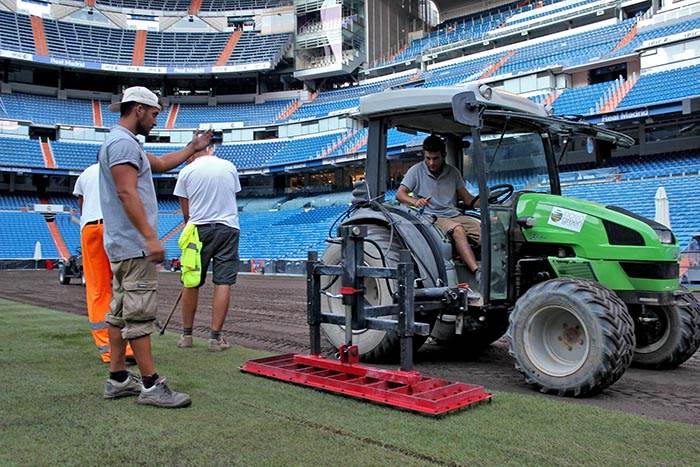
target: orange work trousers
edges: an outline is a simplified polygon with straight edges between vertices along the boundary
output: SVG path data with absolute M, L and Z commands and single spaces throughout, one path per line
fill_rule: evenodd
M 87 311 L 93 337 L 96 345 L 101 354 L 102 361 L 106 363 L 110 362 L 110 348 L 107 324 L 104 319 L 109 311 L 112 294 L 112 274 L 109 260 L 103 245 L 103 224 L 92 224 L 83 226 L 81 233 L 81 243 L 83 262 L 83 272 L 85 280 Z M 131 348 L 127 345 L 126 356 L 134 356 Z

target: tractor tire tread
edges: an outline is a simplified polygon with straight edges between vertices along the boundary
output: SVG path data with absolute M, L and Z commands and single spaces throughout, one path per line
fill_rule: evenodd
M 517 302 L 510 316 L 510 324 L 507 335 L 509 342 L 509 353 L 515 360 L 515 367 L 525 378 L 527 383 L 538 387 L 541 392 L 565 396 L 582 397 L 596 394 L 617 381 L 631 364 L 635 345 L 634 334 L 634 324 L 625 304 L 614 292 L 593 281 L 567 278 L 558 278 L 535 285 Z M 581 384 L 559 388 L 549 387 L 533 378 L 519 361 L 515 351 L 513 331 L 515 322 L 518 318 L 522 308 L 529 298 L 541 294 L 546 289 L 548 293 L 559 292 L 568 295 L 577 295 L 590 304 L 589 310 L 597 319 L 601 326 L 604 339 L 603 346 L 603 357 L 597 370 L 593 375 Z
M 680 323 L 680 342 L 665 359 L 652 363 L 645 363 L 634 360 L 633 365 L 638 368 L 657 370 L 668 370 L 676 368 L 693 356 L 700 346 L 700 303 L 688 290 L 682 289 L 677 297 L 679 302 L 678 307 Z

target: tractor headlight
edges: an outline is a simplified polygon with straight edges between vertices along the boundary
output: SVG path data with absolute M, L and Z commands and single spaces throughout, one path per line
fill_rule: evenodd
M 660 242 L 664 244 L 673 244 L 675 240 L 673 235 L 671 231 L 670 230 L 662 229 L 654 229 L 659 238 Z
M 479 92 L 481 96 L 488 100 L 490 100 L 492 96 L 492 92 L 493 92 L 491 87 L 485 84 L 483 84 L 479 86 Z

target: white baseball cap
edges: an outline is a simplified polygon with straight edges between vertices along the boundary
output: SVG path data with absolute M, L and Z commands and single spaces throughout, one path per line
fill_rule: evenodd
M 121 102 L 112 103 L 109 107 L 110 112 L 120 112 L 122 103 L 135 102 L 159 109 L 160 110 L 162 109 L 159 103 L 158 98 L 154 93 L 145 87 L 135 86 L 126 89 L 123 94 Z

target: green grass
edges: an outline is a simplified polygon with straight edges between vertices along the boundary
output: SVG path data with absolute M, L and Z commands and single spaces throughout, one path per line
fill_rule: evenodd
M 208 354 L 201 339 L 192 350 L 177 349 L 174 333 L 152 339 L 159 372 L 167 376 L 172 387 L 192 394 L 193 407 L 179 410 L 165 410 L 135 405 L 133 398 L 104 402 L 101 395 L 106 373 L 89 334 L 86 318 L 0 300 L 0 464 L 57 464 L 244 465 L 362 465 L 465 464 L 469 465 L 580 464 L 640 465 L 645 464 L 698 464 L 700 428 L 545 398 L 498 392 L 494 401 L 438 420 L 241 373 L 237 369 L 245 360 L 266 354 L 237 346 L 223 354 Z

